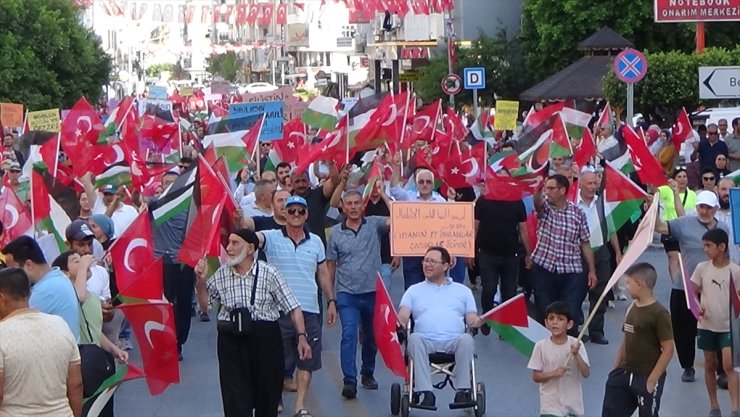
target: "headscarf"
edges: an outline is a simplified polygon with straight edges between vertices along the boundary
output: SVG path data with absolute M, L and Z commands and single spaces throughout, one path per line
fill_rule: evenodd
M 103 214 L 94 214 L 90 219 L 95 222 L 98 226 L 109 239 L 113 238 L 115 234 L 114 225 L 111 219 L 107 216 Z

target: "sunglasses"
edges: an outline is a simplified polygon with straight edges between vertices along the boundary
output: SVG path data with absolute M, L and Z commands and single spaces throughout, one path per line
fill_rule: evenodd
M 302 216 L 303 215 L 305 215 L 307 211 L 306 210 L 305 208 L 290 208 L 286 210 L 288 214 L 292 215 L 296 215 L 296 213 Z
M 702 180 L 707 181 L 714 181 L 715 179 L 715 177 L 711 176 L 713 177 L 702 177 Z
M 260 146 L 265 147 L 271 146 L 271 144 L 269 143 L 261 143 Z

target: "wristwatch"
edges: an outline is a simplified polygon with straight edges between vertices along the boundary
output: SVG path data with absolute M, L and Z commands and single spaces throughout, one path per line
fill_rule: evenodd
M 306 332 L 302 332 L 300 333 L 296 333 L 296 337 L 303 336 L 306 338 L 307 341 L 308 337 L 308 336 Z
M 328 299 L 327 302 L 327 309 L 330 303 L 334 303 L 336 307 L 336 299 Z

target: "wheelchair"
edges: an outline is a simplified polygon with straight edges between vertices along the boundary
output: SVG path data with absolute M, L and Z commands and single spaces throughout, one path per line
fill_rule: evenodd
M 424 409 L 414 405 L 414 384 L 413 360 L 408 353 L 408 336 L 411 330 L 410 324 L 404 329 L 399 329 L 399 340 L 403 345 L 404 355 L 409 379 L 402 384 L 396 383 L 391 384 L 390 401 L 391 414 L 395 416 L 400 413 L 401 417 L 408 417 L 411 409 L 415 408 Z M 433 388 L 441 390 L 448 385 L 455 390 L 453 379 L 454 375 L 455 355 L 444 352 L 436 352 L 429 354 L 432 379 L 436 375 L 443 375 L 442 380 L 433 385 Z M 449 404 L 450 409 L 468 409 L 472 408 L 476 417 L 482 417 L 486 411 L 486 395 L 485 384 L 476 380 L 475 361 L 478 353 L 474 353 L 471 363 L 470 372 L 471 388 L 470 392 L 471 402 L 463 404 Z M 472 334 L 478 333 L 473 330 Z

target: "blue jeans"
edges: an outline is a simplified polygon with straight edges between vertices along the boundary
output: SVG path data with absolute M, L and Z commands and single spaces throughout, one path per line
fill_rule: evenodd
M 465 263 L 465 258 L 457 257 L 457 261 L 454 267 L 450 268 L 449 275 L 453 280 L 454 282 L 459 283 L 464 283 L 466 271 L 467 269 Z
M 583 324 L 584 320 L 582 308 L 582 304 L 587 293 L 588 285 L 585 273 L 558 273 L 550 272 L 535 263 L 535 277 L 534 281 L 535 297 L 535 302 L 538 314 L 538 320 L 544 322 L 546 309 L 552 302 L 559 301 L 565 301 L 569 306 L 574 319 L 575 326 L 567 333 L 574 336 L 578 334 L 578 325 Z
M 381 278 L 389 293 L 391 292 L 392 280 L 392 269 L 390 264 L 382 264 L 379 271 Z
M 373 332 L 373 318 L 375 299 L 375 292 L 360 294 L 351 294 L 339 291 L 336 295 L 337 308 L 342 328 L 342 334 L 340 346 L 340 360 L 345 382 L 356 383 L 357 377 L 356 354 L 359 329 L 361 325 L 363 335 L 361 355 L 362 356 L 361 375 L 374 374 L 377 349 Z

